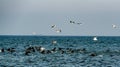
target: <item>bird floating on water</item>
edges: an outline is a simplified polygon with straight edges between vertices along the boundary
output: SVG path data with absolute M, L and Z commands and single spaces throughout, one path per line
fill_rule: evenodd
M 58 41 L 54 40 L 53 39 L 52 44 L 57 44 L 57 42 Z
M 41 52 L 45 50 L 44 46 L 43 48 L 42 46 L 40 49 Z
M 1 48 L 0 51 L 1 52 L 2 52 Z
M 96 41 L 98 40 L 97 37 L 94 37 L 93 40 Z

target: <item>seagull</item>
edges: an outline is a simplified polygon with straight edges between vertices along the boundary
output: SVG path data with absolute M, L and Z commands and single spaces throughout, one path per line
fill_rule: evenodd
M 55 28 L 56 26 L 57 25 L 52 25 L 51 28 Z
M 57 29 L 56 32 L 59 33 L 61 32 L 61 29 Z
M 77 23 L 73 21 L 70 21 L 71 24 L 78 24 L 79 25 L 83 23 Z
M 41 52 L 45 50 L 44 46 L 43 48 L 42 46 L 40 49 Z
M 94 37 L 93 40 L 96 41 L 98 40 L 97 37 Z
M 58 41 L 54 40 L 53 39 L 52 44 L 57 44 L 57 42 Z
M 61 29 L 57 28 L 57 26 L 56 25 L 52 25 L 51 28 L 58 33 L 62 32 L 61 31 Z
M 113 28 L 117 28 L 117 26 L 113 24 L 112 25 Z

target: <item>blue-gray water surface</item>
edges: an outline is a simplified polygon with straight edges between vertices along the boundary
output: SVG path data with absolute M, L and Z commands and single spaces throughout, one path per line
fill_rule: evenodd
M 108 37 L 100 36 L 96 37 L 99 39 L 97 41 L 93 41 L 93 36 L 0 36 L 0 67 L 120 67 L 120 37 Z M 26 49 L 30 47 L 33 46 L 41 46 L 45 48 L 45 50 L 50 50 L 54 48 L 56 48 L 60 50 L 52 51 L 49 53 L 42 53 L 38 51 L 32 52 L 27 55 L 25 53 Z M 14 50 L 13 52 L 8 49 L 12 49 Z M 53 41 L 56 41 L 56 43 L 53 43 Z M 1 50 L 4 49 L 4 51 Z M 61 48 L 63 49 L 60 49 Z M 70 50 L 72 51 L 69 51 Z

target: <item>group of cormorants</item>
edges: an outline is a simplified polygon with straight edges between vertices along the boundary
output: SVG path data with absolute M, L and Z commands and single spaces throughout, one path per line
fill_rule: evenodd
M 27 47 L 24 51 L 24 55 L 28 55 L 34 53 L 34 52 L 38 52 L 42 54 L 46 54 L 55 53 L 61 53 L 62 54 L 67 53 L 71 53 L 80 52 L 81 53 L 86 52 L 86 49 L 84 48 L 79 49 L 67 48 L 57 47 L 59 48 L 55 47 L 51 49 L 45 49 L 44 47 L 40 46 L 31 46 Z M 14 47 L 10 48 L 6 48 L 8 49 L 2 48 L 0 49 L 0 53 L 9 52 L 7 53 L 12 53 L 16 52 L 16 48 L 12 48 Z
M 0 48 L 0 52 L 4 53 L 2 52 L 8 52 L 12 53 L 15 52 L 15 48 L 8 48 L 6 49 L 2 48 L 1 50 Z
M 85 48 L 77 48 L 79 49 L 75 48 L 77 49 L 73 48 L 67 48 L 69 47 L 65 48 L 59 47 L 54 47 L 51 49 L 45 49 L 44 47 L 40 46 L 31 46 L 27 47 L 24 51 L 24 55 L 28 55 L 27 56 L 32 54 L 36 52 L 40 53 L 41 54 L 52 54 L 56 53 L 65 54 L 69 54 L 78 53 L 85 54 L 83 53 L 88 54 L 90 55 L 88 56 L 95 56 L 99 55 L 95 52 L 90 52 Z M 10 48 L 6 48 L 8 49 L 2 48 L 0 49 L 0 53 L 12 53 L 17 52 L 16 48 L 12 48 L 14 47 Z M 107 52 L 109 52 L 108 50 Z
M 85 48 L 81 49 L 77 49 L 69 48 L 65 48 L 57 47 L 59 48 L 55 47 L 51 49 L 49 50 L 48 50 L 43 47 L 39 46 L 30 46 L 32 47 L 28 47 L 25 51 L 25 55 L 28 55 L 33 52 L 37 52 L 36 51 L 41 53 L 42 54 L 48 54 L 53 53 L 57 53 L 57 52 L 62 54 L 65 53 L 70 53 L 81 52 L 81 53 L 86 51 L 86 49 Z

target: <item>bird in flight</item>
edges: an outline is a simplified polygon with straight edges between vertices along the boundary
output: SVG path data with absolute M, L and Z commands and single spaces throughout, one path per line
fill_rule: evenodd
M 116 28 L 118 27 L 114 24 L 112 24 L 113 29 L 114 28 Z
M 52 25 L 51 28 L 55 28 L 56 26 L 57 25 Z
M 58 33 L 62 32 L 61 29 L 57 29 L 56 32 Z
M 71 24 L 78 24 L 79 25 L 83 23 L 77 23 L 74 21 L 70 21 Z
M 51 28 L 58 33 L 61 33 L 63 31 L 60 29 L 58 29 L 56 25 L 52 25 Z

